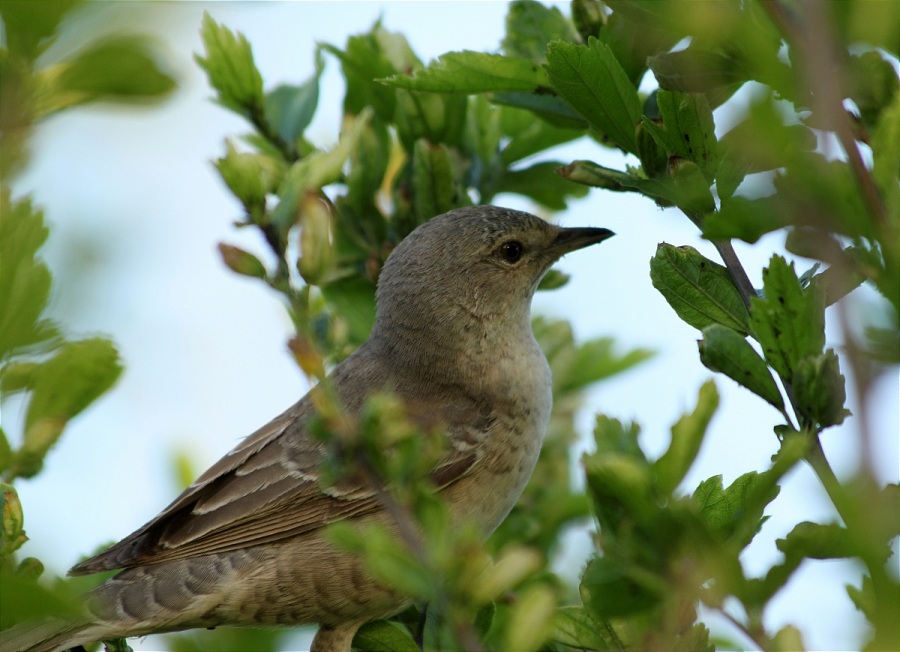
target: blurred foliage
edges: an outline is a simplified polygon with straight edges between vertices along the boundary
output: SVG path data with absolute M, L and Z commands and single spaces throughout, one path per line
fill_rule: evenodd
M 70 339 L 61 326 L 45 316 L 52 289 L 52 275 L 38 253 L 51 232 L 40 209 L 30 197 L 14 197 L 10 183 L 27 166 L 29 137 L 43 120 L 61 111 L 91 102 L 158 101 L 176 86 L 172 77 L 161 69 L 148 42 L 139 36 L 121 36 L 111 40 L 89 41 L 63 60 L 49 56 L 69 14 L 93 9 L 74 0 L 33 2 L 6 0 L 0 6 L 4 40 L 0 46 L 0 296 L 0 403 L 17 396 L 25 407 L 21 426 L 4 419 L 0 432 L 0 482 L 2 518 L 0 533 L 0 629 L 38 614 L 59 615 L 78 613 L 76 595 L 102 580 L 99 576 L 86 582 L 57 580 L 38 584 L 44 566 L 35 558 L 16 559 L 15 553 L 27 540 L 22 506 L 12 483 L 19 478 L 31 478 L 41 471 L 45 457 L 65 431 L 66 425 L 113 386 L 123 369 L 114 343 L 102 337 Z
M 341 45 L 322 43 L 314 50 L 315 72 L 308 80 L 268 88 L 245 37 L 205 16 L 201 31 L 205 51 L 197 57 L 221 106 L 246 120 L 251 131 L 227 145 L 215 168 L 245 211 L 237 226 L 260 230 L 268 249 L 253 253 L 222 243 L 222 261 L 236 273 L 259 279 L 284 298 L 296 330 L 289 346 L 303 372 L 317 380 L 367 338 L 374 316 L 374 283 L 390 250 L 417 225 L 446 210 L 514 193 L 557 211 L 592 187 L 641 194 L 662 207 L 675 207 L 718 249 L 723 265 L 692 249 L 662 243 L 650 264 L 651 281 L 681 318 L 700 332 L 699 361 L 757 395 L 784 418 L 774 431 L 780 448 L 766 469 L 748 471 L 727 485 L 717 475 L 690 490 L 683 486 L 717 411 L 718 393 L 712 381 L 700 388 L 696 408 L 673 424 L 668 450 L 654 460 L 641 449 L 639 426 L 598 415 L 592 452 L 581 460 L 587 489 L 578 491 L 569 458 L 575 411 L 585 388 L 644 359 L 647 351 L 617 353 L 609 339 L 577 344 L 567 323 L 536 319 L 533 328 L 554 372 L 554 412 L 541 460 L 517 507 L 485 545 L 468 528 L 452 528 L 426 477 L 442 448 L 441 437 L 412 429 L 396 400 L 376 396 L 356 422 L 348 423 L 323 391 L 321 431 L 341 442 L 326 471 L 365 473 L 419 535 L 397 539 L 376 528 L 362 532 L 343 524 L 331 530 L 336 542 L 366 558 L 374 574 L 428 606 L 424 622 L 419 607 L 359 630 L 356 650 L 456 650 L 710 650 L 717 644 L 698 617 L 699 605 L 723 614 L 742 644 L 769 650 L 803 650 L 802 633 L 790 625 L 771 632 L 765 610 L 805 559 L 859 559 L 860 581 L 846 592 L 872 625 L 864 649 L 900 649 L 900 585 L 886 557 L 900 530 L 898 486 L 879 487 L 865 463 L 849 479 L 836 479 L 822 450 L 819 435 L 848 418 L 844 372 L 853 372 L 864 411 L 872 379 L 900 362 L 900 102 L 897 61 L 900 26 L 898 3 L 830 3 L 573 0 L 570 16 L 534 1 L 512 1 L 499 53 L 451 52 L 424 66 L 404 37 L 379 24 Z M 758 533 L 784 476 L 804 460 L 813 468 L 835 507 L 835 522 L 803 522 L 774 544 L 784 557 L 759 577 L 748 576 L 739 555 Z M 69 99 L 3 108 L 4 144 L 17 144 L 43 108 L 108 96 L 111 88 L 81 80 L 85 67 L 76 62 L 54 75 Z M 347 83 L 339 139 L 331 148 L 318 148 L 304 136 L 317 106 L 319 77 L 328 57 L 336 60 Z M 763 289 L 754 289 L 730 241 L 756 242 L 767 233 L 783 233 L 788 252 L 820 262 L 805 274 L 776 254 L 763 272 Z M 593 520 L 597 550 L 574 588 L 550 566 L 566 528 Z M 172 649 L 271 649 L 283 643 L 282 633 L 217 631 L 173 635 Z M 583 137 L 622 156 L 619 168 L 547 159 L 546 149 Z M 879 291 L 881 315 L 851 315 L 865 327 L 852 330 L 844 296 L 864 282 Z M 29 62 L 58 23 L 47 14 L 34 33 L 6 39 Z M 837 350 L 825 346 L 826 307 L 832 306 L 846 342 Z M 10 499 L 8 541 L 19 540 L 21 513 Z M 34 318 L 25 337 L 50 340 L 56 334 Z M 761 173 L 774 181 L 770 195 L 754 194 L 752 180 Z M 717 137 L 716 112 L 728 110 L 735 127 Z M 38 297 L 49 275 L 25 264 Z M 8 85 L 8 97 L 30 97 L 34 83 Z M 567 278 L 552 273 L 541 287 L 560 287 Z M 27 366 L 3 381 L 12 387 L 30 372 Z M 5 22 L 16 26 L 26 19 L 11 12 Z M 151 74 L 146 89 L 166 86 Z

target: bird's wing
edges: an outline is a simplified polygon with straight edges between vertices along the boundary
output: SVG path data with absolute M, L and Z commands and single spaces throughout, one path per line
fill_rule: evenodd
M 319 481 L 319 466 L 324 454 L 323 445 L 305 433 L 305 425 L 313 410 L 308 397 L 251 435 L 215 464 L 154 519 L 135 532 L 98 555 L 75 566 L 69 573 L 74 575 L 151 564 L 167 560 L 217 553 L 278 541 L 313 531 L 338 520 L 365 515 L 381 509 L 374 488 L 363 482 L 342 481 L 332 490 L 323 491 Z M 487 421 L 477 416 L 476 421 L 451 425 L 453 447 L 430 474 L 437 488 L 445 487 L 467 474 L 478 461 L 477 442 Z M 425 415 L 415 402 L 410 405 L 411 418 L 420 422 L 434 421 L 434 414 Z

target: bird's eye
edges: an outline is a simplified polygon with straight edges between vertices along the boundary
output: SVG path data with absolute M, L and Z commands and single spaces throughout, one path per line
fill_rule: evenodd
M 508 263 L 513 264 L 519 261 L 523 255 L 524 249 L 523 245 L 520 242 L 513 240 L 502 243 L 498 250 L 499 256 Z

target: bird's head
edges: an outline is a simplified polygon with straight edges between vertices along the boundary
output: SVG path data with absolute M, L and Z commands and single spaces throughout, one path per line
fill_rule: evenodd
M 601 228 L 565 228 L 553 225 L 531 214 L 492 206 L 477 206 L 457 209 L 438 216 L 419 226 L 394 249 L 385 264 L 378 283 L 375 333 L 386 334 L 388 330 L 403 333 L 477 333 L 484 329 L 511 323 L 528 327 L 530 302 L 539 282 L 552 265 L 564 254 L 602 241 L 613 235 L 611 231 Z

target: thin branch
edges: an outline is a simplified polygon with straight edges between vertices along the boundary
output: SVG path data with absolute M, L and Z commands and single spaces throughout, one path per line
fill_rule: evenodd
M 760 650 L 766 651 L 770 649 L 770 641 L 766 638 L 761 637 L 758 633 L 753 632 L 749 627 L 726 611 L 725 609 L 720 607 L 717 610 L 735 627 L 758 646 Z
M 415 527 L 408 509 L 401 505 L 387 489 L 378 474 L 369 461 L 364 455 L 358 455 L 356 460 L 366 478 L 367 483 L 375 490 L 377 499 L 381 505 L 394 521 L 397 526 L 401 538 L 416 558 L 424 565 L 429 566 L 427 553 L 420 536 Z M 471 624 L 453 619 L 451 627 L 456 637 L 467 652 L 484 652 L 484 648 Z M 438 597 L 443 606 L 448 602 L 447 597 L 439 592 Z
M 865 165 L 856 142 L 853 125 L 843 105 L 843 98 L 848 97 L 844 75 L 835 72 L 844 70 L 836 56 L 836 43 L 832 26 L 826 14 L 827 4 L 817 0 L 805 0 L 801 2 L 803 23 L 778 0 L 763 0 L 762 4 L 775 25 L 799 55 L 800 80 L 806 81 L 813 110 L 827 128 L 835 134 L 845 153 L 867 208 L 879 229 L 886 229 L 887 223 L 884 203 L 870 171 Z

